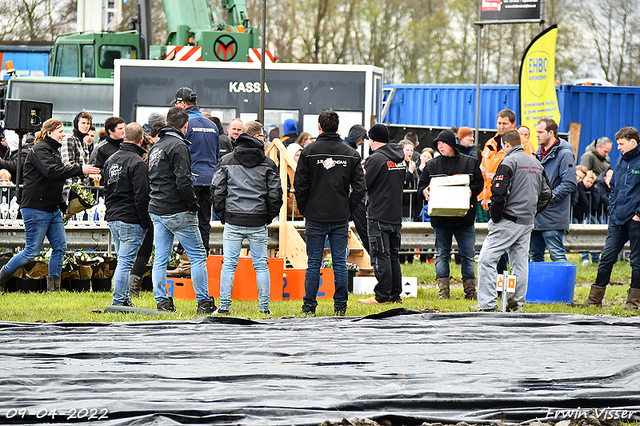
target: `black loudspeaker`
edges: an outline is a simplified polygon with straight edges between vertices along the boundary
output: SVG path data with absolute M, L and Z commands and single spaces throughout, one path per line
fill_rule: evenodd
M 34 101 L 11 99 L 7 99 L 5 107 L 5 128 L 12 130 L 26 132 L 35 132 L 40 131 L 43 123 L 52 117 L 52 103 Z

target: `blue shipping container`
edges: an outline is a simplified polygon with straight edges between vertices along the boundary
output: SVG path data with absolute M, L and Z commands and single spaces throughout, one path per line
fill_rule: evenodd
M 568 133 L 569 123 L 576 122 L 582 124 L 580 137 L 579 156 L 583 154 L 586 147 L 597 138 L 606 136 L 615 141 L 615 133 L 624 126 L 631 126 L 640 129 L 640 87 L 624 87 L 582 86 L 562 85 L 556 87 L 561 117 L 559 128 L 560 133 Z M 391 101 L 384 121 L 391 124 L 399 124 L 409 126 L 456 127 L 465 126 L 475 128 L 476 85 L 424 84 L 386 84 L 384 89 L 396 89 L 396 93 Z M 505 108 L 513 109 L 519 117 L 519 85 L 482 85 L 480 92 L 480 121 L 479 125 L 481 129 L 496 129 L 496 113 Z M 610 155 L 612 164 L 617 161 L 619 154 L 615 146 Z
M 49 68 L 49 62 L 51 46 L 29 46 L 7 45 L 0 45 L 0 79 L 8 80 L 9 76 L 5 68 L 5 61 L 12 61 L 17 76 L 48 76 Z

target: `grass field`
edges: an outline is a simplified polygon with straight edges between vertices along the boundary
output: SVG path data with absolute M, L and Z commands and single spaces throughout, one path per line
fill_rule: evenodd
M 196 301 L 174 300 L 178 312 L 159 315 L 100 313 L 92 312 L 96 310 L 103 311 L 105 307 L 111 304 L 111 293 L 72 293 L 63 291 L 59 293 L 7 293 L 0 296 L 0 320 L 5 321 L 32 322 L 40 321 L 45 322 L 109 322 L 132 321 L 187 320 L 195 317 Z M 470 306 L 475 305 L 475 301 L 465 300 L 461 284 L 460 266 L 452 262 L 451 267 L 452 282 L 451 299 L 439 301 L 437 287 L 435 283 L 435 268 L 433 264 L 415 262 L 402 266 L 404 276 L 414 276 L 418 278 L 419 289 L 417 298 L 405 298 L 401 305 L 363 305 L 357 303 L 357 299 L 369 297 L 365 295 L 350 295 L 347 316 L 363 316 L 399 307 L 410 309 L 443 312 L 468 312 Z M 564 304 L 525 304 L 524 313 L 548 313 L 552 312 L 597 315 L 631 316 L 639 314 L 623 310 L 632 270 L 627 262 L 620 262 L 615 265 L 612 276 L 612 285 L 608 287 L 603 306 L 582 308 L 569 306 Z M 594 282 L 597 271 L 597 265 L 581 266 L 579 255 L 570 255 L 570 261 L 578 264 L 578 273 L 574 299 L 581 302 L 585 300 L 589 291 L 588 285 Z M 271 302 L 272 318 L 289 317 L 301 317 L 302 300 Z M 231 316 L 256 319 L 265 318 L 258 311 L 257 301 L 233 301 L 231 308 Z M 134 303 L 137 307 L 155 309 L 155 301 L 151 292 L 141 292 L 141 299 L 135 299 Z M 316 315 L 321 316 L 333 315 L 333 302 L 329 300 L 320 300 Z

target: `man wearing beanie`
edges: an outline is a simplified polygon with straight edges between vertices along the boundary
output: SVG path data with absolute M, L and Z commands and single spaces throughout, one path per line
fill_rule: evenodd
M 476 148 L 474 142 L 474 133 L 472 129 L 468 127 L 460 127 L 457 134 L 458 142 L 458 148 L 461 153 L 470 156 L 475 157 Z
M 450 130 L 444 130 L 435 138 L 434 145 L 441 155 L 428 162 L 422 173 L 418 187 L 418 194 L 428 202 L 430 198 L 429 186 L 432 177 L 449 176 L 464 174 L 470 175 L 470 208 L 464 217 L 455 217 L 431 216 L 431 222 L 436 238 L 436 278 L 439 288 L 439 298 L 444 299 L 450 298 L 450 267 L 452 238 L 455 234 L 462 263 L 462 274 L 465 299 L 477 299 L 474 256 L 475 252 L 475 231 L 474 224 L 476 212 L 476 198 L 483 188 L 483 178 L 477 160 L 459 152 L 454 133 Z
M 377 304 L 394 302 L 401 303 L 400 295 L 402 291 L 402 274 L 400 265 L 399 254 L 401 243 L 403 188 L 406 167 L 403 148 L 395 143 L 389 143 L 389 135 L 387 127 L 381 124 L 376 124 L 369 130 L 370 146 L 374 152 L 367 159 L 365 163 L 365 177 L 368 197 L 367 212 L 368 235 L 371 260 L 377 282 L 374 290 L 375 296 L 367 299 L 359 299 L 358 303 L 371 304 Z
M 347 307 L 348 295 L 348 275 L 346 266 L 349 226 L 349 219 L 365 194 L 365 184 L 360 156 L 357 151 L 344 144 L 338 133 L 339 115 L 332 110 L 323 110 L 318 117 L 320 133 L 316 140 L 302 150 L 295 173 L 294 182 L 295 195 L 299 211 L 305 218 L 305 233 L 308 264 L 305 276 L 305 295 L 303 301 L 302 312 L 307 315 L 315 315 L 317 305 L 316 296 L 319 288 L 320 268 L 323 256 L 325 238 L 329 238 L 335 287 L 334 300 L 334 315 L 345 316 Z

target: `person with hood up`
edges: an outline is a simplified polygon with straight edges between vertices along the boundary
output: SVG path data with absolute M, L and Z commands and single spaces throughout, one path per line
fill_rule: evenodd
M 89 149 L 85 141 L 86 136 L 89 132 L 92 125 L 92 115 L 85 111 L 84 111 L 77 114 L 73 121 L 73 130 L 63 141 L 61 149 L 61 157 L 64 165 L 80 164 L 81 165 L 89 163 L 90 154 Z
M 574 157 L 571 144 L 566 141 L 557 138 L 558 126 L 552 118 L 543 118 L 536 124 L 536 130 L 539 148 L 535 155 L 542 164 L 549 180 L 552 193 L 552 198 L 547 208 L 536 216 L 534 229 L 531 236 L 531 248 L 530 253 L 532 262 L 544 262 L 545 249 L 548 248 L 551 261 L 567 263 L 563 239 L 564 233 L 569 231 L 571 219 L 571 195 L 577 188 L 577 181 Z
M 174 300 L 167 295 L 167 268 L 175 236 L 182 245 L 191 262 L 191 275 L 198 305 L 196 314 L 211 314 L 216 310 L 215 301 L 209 296 L 206 263 L 207 257 L 198 225 L 198 198 L 192 177 L 190 145 L 184 136 L 189 124 L 189 114 L 182 107 L 172 107 L 167 114 L 167 126 L 159 131 L 159 139 L 149 151 L 149 179 L 150 195 L 149 214 L 154 226 L 155 259 L 153 264 L 152 277 L 156 302 L 158 311 L 175 311 Z
M 274 161 L 266 156 L 264 150 L 265 135 L 262 124 L 255 120 L 243 125 L 242 132 L 236 139 L 236 147 L 232 153 L 222 158 L 214 175 L 211 189 L 215 212 L 224 225 L 223 242 L 223 250 L 224 256 L 220 281 L 220 307 L 217 314 L 229 314 L 234 277 L 244 239 L 248 240 L 257 280 L 259 303 L 259 309 L 262 314 L 269 315 L 270 277 L 268 266 L 268 231 L 267 227 L 278 214 L 283 202 L 282 184 L 279 175 L 279 170 Z
M 279 139 L 284 145 L 286 147 L 297 140 L 298 136 L 298 129 L 295 120 L 291 119 L 286 119 L 283 125 L 283 129 L 284 135 Z
M 387 127 L 382 124 L 375 124 L 369 131 L 370 146 L 374 152 L 365 160 L 365 177 L 368 201 L 367 208 L 367 216 L 368 234 L 371 262 L 377 282 L 374 289 L 375 296 L 367 299 L 359 299 L 358 302 L 365 304 L 401 303 L 402 283 L 402 274 L 399 255 L 401 244 L 401 235 L 403 208 L 403 188 L 406 170 L 405 153 L 401 145 L 394 143 L 389 143 L 389 133 Z
M 428 203 L 430 198 L 430 182 L 433 177 L 467 174 L 470 178 L 470 207 L 465 216 L 461 217 L 447 217 L 432 215 L 431 222 L 436 238 L 436 279 L 439 289 L 439 298 L 444 299 L 450 298 L 450 267 L 452 238 L 455 234 L 462 263 L 462 274 L 465 299 L 477 299 L 474 254 L 475 256 L 475 231 L 474 224 L 476 213 L 476 198 L 483 189 L 484 180 L 476 159 L 459 152 L 454 133 L 450 130 L 444 130 L 435 138 L 434 145 L 441 155 L 436 157 L 429 161 L 422 172 L 418 188 L 418 192 Z
M 356 149 L 363 144 L 365 139 L 369 139 L 367 132 L 364 126 L 356 124 L 350 128 L 348 136 L 344 139 L 344 143 L 350 146 L 351 148 Z

